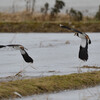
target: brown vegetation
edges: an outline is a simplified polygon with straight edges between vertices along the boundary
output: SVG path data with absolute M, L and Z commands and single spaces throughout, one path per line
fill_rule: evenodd
M 69 20 L 69 16 L 65 14 L 59 14 L 53 18 L 52 19 L 50 14 L 45 14 L 47 15 L 40 13 L 33 13 L 33 14 L 29 12 L 27 12 L 23 11 L 25 12 L 11 13 L 0 13 L 0 22 L 27 22 L 32 21 L 39 22 L 48 21 L 52 21 L 56 22 L 57 20 L 57 22 L 62 21 L 63 22 L 64 21 L 68 21 Z
M 72 32 L 66 29 L 62 29 L 59 25 L 60 23 L 61 25 L 61 23 L 70 27 L 73 27 L 81 31 L 86 32 L 100 32 L 100 23 L 91 23 L 77 22 L 70 23 L 68 22 L 48 22 L 50 21 L 46 22 L 36 22 L 32 21 L 34 22 L 1 22 L 0 25 L 0 32 L 56 32 L 60 33 L 67 32 Z
M 100 67 L 94 66 L 83 66 L 80 68 L 91 68 L 96 69 L 100 69 Z
M 16 97 L 15 92 L 16 92 L 22 95 L 23 96 L 31 95 L 36 94 L 44 93 L 48 93 L 56 91 L 60 91 L 70 89 L 81 89 L 83 88 L 95 86 L 100 84 L 100 71 L 96 71 L 94 72 L 90 72 L 82 73 L 76 74 L 78 73 L 67 75 L 61 75 L 63 76 L 57 75 L 38 78 L 28 79 L 23 80 L 19 80 L 7 82 L 1 82 L 0 85 L 0 99 L 7 98 L 11 98 Z
M 18 13 L 10 14 L 4 13 L 0 13 L 0 32 L 61 32 L 59 33 L 64 32 L 71 32 L 65 29 L 61 29 L 59 26 L 59 24 L 64 24 L 68 26 L 73 27 L 81 31 L 86 32 L 100 32 L 100 22 L 98 21 L 96 21 L 91 18 L 85 18 L 85 16 L 83 21 L 71 21 L 70 16 L 65 14 L 66 15 L 62 14 L 58 14 L 56 17 L 50 18 L 52 17 L 48 14 L 44 15 L 45 14 L 41 14 L 33 13 L 33 14 L 26 12 L 22 12 Z

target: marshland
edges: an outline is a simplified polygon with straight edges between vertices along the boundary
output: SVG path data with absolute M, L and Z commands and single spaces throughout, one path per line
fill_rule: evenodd
M 82 3 L 78 0 L 75 5 L 75 1 L 63 0 L 62 1 L 58 0 L 51 0 L 53 1 L 43 0 L 42 4 L 41 1 L 35 0 L 26 0 L 18 1 L 14 0 L 10 1 L 11 0 L 5 0 L 5 1 L 1 1 L 0 5 L 2 4 L 0 12 L 0 41 L 1 45 L 16 44 L 21 44 L 27 48 L 28 54 L 32 57 L 34 61 L 32 65 L 34 69 L 27 63 L 23 59 L 21 55 L 19 50 L 15 50 L 11 48 L 0 48 L 0 99 L 17 100 L 73 100 L 77 99 L 78 100 L 95 100 L 100 99 L 100 60 L 99 62 L 100 56 L 100 16 L 100 10 L 99 1 L 95 2 L 95 4 L 89 0 L 85 1 Z M 89 59 L 86 62 L 82 61 L 78 58 L 79 48 L 81 40 L 78 37 L 74 36 L 74 32 L 70 31 L 66 29 L 62 29 L 58 24 L 62 24 L 76 29 L 83 32 L 86 32 L 89 36 L 92 42 L 92 43 L 88 48 Z M 24 71 L 17 76 L 16 75 L 20 70 Z M 57 7 L 57 2 L 60 2 L 60 9 L 58 5 Z M 80 66 L 81 72 L 78 71 Z M 87 3 L 90 3 L 88 6 Z

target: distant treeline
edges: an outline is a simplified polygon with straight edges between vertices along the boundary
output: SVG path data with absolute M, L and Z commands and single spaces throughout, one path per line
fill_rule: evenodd
M 50 7 L 49 3 L 47 2 L 44 4 L 42 8 L 40 8 L 40 12 L 37 13 L 43 14 L 42 15 L 45 20 L 46 18 L 46 16 L 49 15 L 49 20 L 56 20 L 56 17 L 60 15 L 58 14 L 61 14 L 61 10 L 65 7 L 66 3 L 62 0 L 55 0 L 55 3 L 53 7 Z M 78 10 L 76 10 L 73 8 L 69 9 L 69 11 L 66 7 L 66 12 L 62 14 L 66 15 L 66 20 L 70 20 L 69 19 L 72 21 L 80 21 L 84 20 L 84 18 L 88 20 L 88 18 L 89 20 L 90 18 L 91 20 L 90 16 L 84 16 L 82 12 Z M 26 7 L 25 12 L 26 12 L 30 14 L 32 16 L 36 16 L 34 15 L 38 12 L 34 12 L 36 8 L 35 7 L 36 0 L 24 0 L 26 4 L 25 5 L 25 9 Z M 100 7 L 99 5 L 98 10 L 96 13 L 94 17 L 92 17 L 92 20 L 93 19 L 98 20 L 100 20 Z M 12 12 L 13 14 L 16 13 L 15 5 L 13 2 L 12 8 Z M 88 13 L 88 10 L 85 11 Z
M 61 11 L 64 8 L 65 5 L 64 1 L 61 0 L 55 0 L 55 4 L 54 7 L 51 8 L 49 8 L 49 3 L 45 3 L 43 8 L 41 8 L 41 13 L 43 13 L 44 15 L 47 15 L 48 14 L 48 11 L 50 12 L 50 16 L 51 16 L 51 18 L 56 18 L 56 17 Z M 69 16 L 69 18 L 71 21 L 81 21 L 84 20 L 84 16 L 83 16 L 83 13 L 81 11 L 79 11 L 72 8 L 70 10 L 66 9 L 66 13 L 65 14 L 66 14 L 66 16 Z M 96 12 L 95 16 L 92 18 L 96 20 L 100 20 L 100 5 L 98 11 Z M 85 18 L 87 18 L 87 20 L 90 18 L 88 16 L 85 16 Z M 87 11 L 88 12 L 88 10 Z M 50 10 L 50 11 L 49 10 Z
M 51 7 L 50 9 L 49 4 L 47 1 L 41 9 L 40 7 L 40 12 L 44 15 L 46 16 L 49 12 L 50 15 L 52 19 L 53 17 L 53 19 L 59 14 L 66 4 L 65 3 L 63 0 L 55 0 L 55 2 L 54 7 Z M 66 13 L 65 14 L 70 17 L 70 20 L 79 21 L 83 20 L 83 13 L 80 11 L 76 10 L 73 8 L 69 9 L 71 10 L 66 9 Z M 35 6 L 36 0 L 25 0 L 26 4 L 26 12 L 29 12 L 33 14 L 35 10 Z M 99 8 L 94 17 L 96 20 L 100 20 L 100 5 Z M 12 11 L 16 11 L 13 9 L 16 7 L 11 8 L 14 10 Z M 86 10 L 87 12 L 89 11 L 87 10 Z M 87 17 L 88 19 L 88 16 Z

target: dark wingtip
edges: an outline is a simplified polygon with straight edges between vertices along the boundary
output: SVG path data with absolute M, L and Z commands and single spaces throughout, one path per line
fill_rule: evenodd
M 4 45 L 0 45 L 0 48 L 7 47 Z
M 60 27 L 65 28 L 71 30 L 73 30 L 67 26 L 65 26 L 61 24 L 60 23 Z
M 89 38 L 89 44 L 91 44 L 91 40 Z

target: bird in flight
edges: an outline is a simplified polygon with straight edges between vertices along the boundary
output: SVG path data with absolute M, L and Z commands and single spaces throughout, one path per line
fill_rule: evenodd
M 81 38 L 81 41 L 79 53 L 79 58 L 84 61 L 87 61 L 88 59 L 88 44 L 91 44 L 91 41 L 89 37 L 86 33 L 81 32 L 75 29 L 71 28 L 67 26 L 61 25 L 60 23 L 60 27 L 65 28 L 69 30 L 71 30 L 76 33 L 73 35 L 79 36 L 77 37 Z
M 0 45 L 0 48 L 9 47 L 14 48 L 16 50 L 20 50 L 22 56 L 25 62 L 29 63 L 33 63 L 33 59 L 30 57 L 26 51 L 27 50 L 24 46 L 17 44 L 12 44 L 10 45 Z M 25 51 L 25 49 L 26 49 L 26 50 Z
M 33 60 L 26 51 L 27 49 L 23 46 L 19 44 L 12 44 L 8 45 L 0 45 L 0 48 L 8 47 L 13 48 L 16 50 L 20 50 L 20 52 L 25 62 L 32 64 L 33 62 Z M 18 73 L 19 74 L 24 70 L 22 70 L 16 74 L 16 77 Z M 33 68 L 32 65 L 31 67 Z M 25 69 L 25 68 L 24 67 L 24 69 Z

